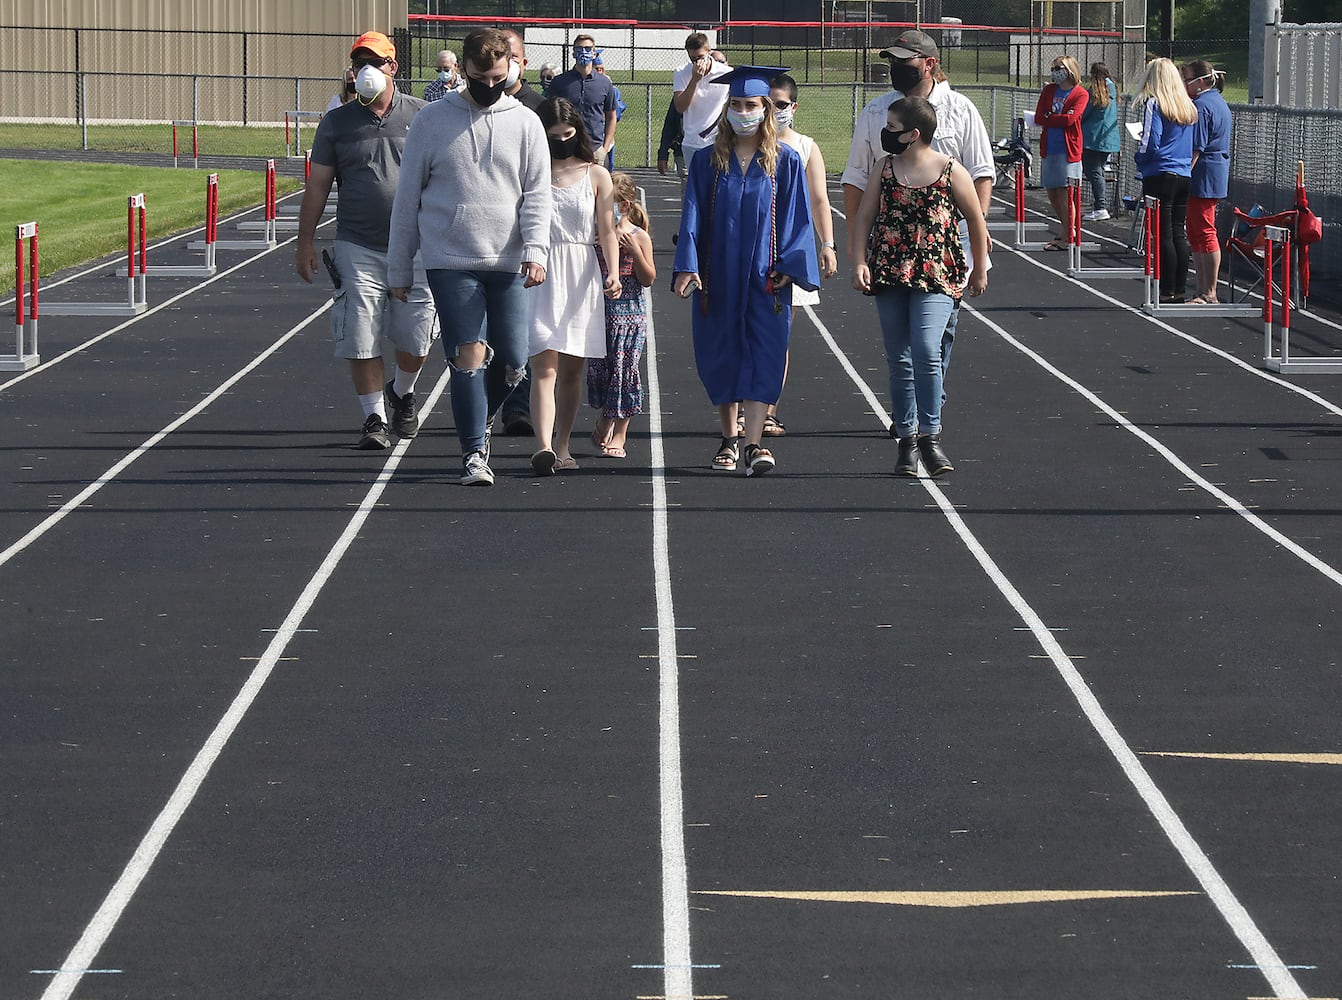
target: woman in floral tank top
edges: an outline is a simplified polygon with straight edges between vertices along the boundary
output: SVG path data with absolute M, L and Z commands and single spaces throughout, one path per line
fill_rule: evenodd
M 893 428 L 900 449 L 894 474 L 917 477 L 920 456 L 928 475 L 940 476 L 954 469 L 940 445 L 943 370 L 940 339 L 955 300 L 966 290 L 974 297 L 987 287 L 988 235 L 979 200 L 968 172 L 959 163 L 930 149 L 936 129 L 936 109 L 923 98 L 907 97 L 891 105 L 880 141 L 888 155 L 870 181 L 850 229 L 849 255 L 856 261 L 852 287 L 875 298 L 890 372 L 890 393 L 893 413 L 912 412 L 916 403 L 917 423 Z M 962 215 L 968 223 L 975 267 L 969 271 L 959 237 L 958 220 Z

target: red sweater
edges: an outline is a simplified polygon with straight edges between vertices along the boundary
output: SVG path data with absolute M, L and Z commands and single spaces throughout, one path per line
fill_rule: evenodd
M 1046 157 L 1050 152 L 1047 147 L 1049 128 L 1062 128 L 1064 133 L 1067 162 L 1072 163 L 1082 161 L 1083 143 L 1081 120 L 1089 99 L 1089 92 L 1080 85 L 1072 87 L 1060 112 L 1053 114 L 1054 96 L 1060 88 L 1051 82 L 1043 90 L 1036 107 L 1036 124 L 1043 130 L 1040 139 L 1040 153 Z

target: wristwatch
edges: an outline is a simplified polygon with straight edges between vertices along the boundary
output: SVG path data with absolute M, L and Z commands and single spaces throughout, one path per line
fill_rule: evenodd
M 835 243 L 831 241 L 825 241 L 821 243 L 821 249 L 827 248 L 832 249 L 836 249 Z

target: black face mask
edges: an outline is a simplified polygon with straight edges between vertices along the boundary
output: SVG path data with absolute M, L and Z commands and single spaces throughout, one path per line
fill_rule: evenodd
M 507 86 L 506 79 L 493 86 L 488 85 L 467 75 L 466 80 L 467 91 L 476 104 L 482 107 L 490 107 L 502 97 Z
M 902 154 L 908 147 L 912 145 L 912 141 L 903 141 L 897 137 L 907 130 L 896 131 L 884 127 L 881 131 L 881 145 L 883 150 L 888 153 L 897 156 Z
M 553 137 L 547 137 L 552 159 L 557 160 L 567 159 L 577 154 L 578 148 L 578 138 L 576 134 L 564 140 Z
M 346 82 L 345 87 L 346 93 L 352 94 L 356 92 L 356 87 L 355 82 L 351 80 Z
M 922 82 L 922 67 L 892 60 L 890 76 L 892 89 L 905 93 L 917 87 Z

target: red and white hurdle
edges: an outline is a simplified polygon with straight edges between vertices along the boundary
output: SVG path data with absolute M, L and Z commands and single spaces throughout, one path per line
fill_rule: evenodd
M 274 249 L 278 244 L 277 240 L 276 175 L 276 161 L 269 158 L 266 162 L 263 221 L 237 223 L 238 230 L 262 233 L 262 239 L 244 240 L 218 240 L 217 247 L 224 249 Z
M 1263 293 L 1264 301 L 1262 312 L 1264 328 L 1264 365 L 1269 369 L 1284 374 L 1342 374 L 1342 357 L 1292 357 L 1290 351 L 1292 304 L 1292 230 L 1286 227 L 1265 226 Z M 1274 353 L 1274 332 L 1279 337 L 1280 353 Z M 1280 262 L 1280 283 L 1274 281 L 1274 270 Z M 1274 300 L 1278 290 L 1280 294 L 1279 309 L 1274 310 Z
M 1161 216 L 1159 199 L 1147 195 L 1143 200 L 1141 209 L 1144 213 L 1145 239 L 1144 268 L 1145 286 L 1142 310 L 1150 315 L 1175 318 L 1186 317 L 1198 317 L 1211 318 L 1222 317 L 1255 316 L 1260 312 L 1258 307 L 1248 302 L 1232 303 L 1200 304 L 1160 303 L 1161 238 Z
M 37 342 L 38 332 L 38 288 L 39 284 L 38 253 L 38 224 L 34 221 L 16 226 L 16 313 L 15 346 L 13 354 L 0 354 L 0 371 L 26 371 L 40 364 Z M 25 282 L 25 243 L 27 243 L 30 281 Z
M 216 273 L 215 249 L 217 240 L 218 196 L 218 173 L 212 173 L 207 176 L 205 210 L 205 239 L 203 243 L 196 242 L 188 243 L 188 248 L 203 248 L 205 252 L 204 263 L 197 265 L 161 265 L 146 266 L 146 271 L 157 277 L 209 277 Z M 123 277 L 126 273 L 124 269 L 118 269 L 118 275 Z
M 1139 278 L 1144 274 L 1143 269 L 1136 266 L 1085 266 L 1082 257 L 1083 250 L 1099 248 L 1099 243 L 1083 241 L 1082 213 L 1082 180 L 1078 178 L 1068 178 L 1068 200 L 1070 208 L 1071 222 L 1068 237 L 1069 261 L 1066 274 L 1073 277 L 1110 278 Z
M 141 193 L 127 197 L 127 263 L 125 275 L 127 280 L 127 300 L 123 302 L 68 302 L 48 303 L 45 308 L 48 315 L 97 316 L 133 316 L 144 312 L 147 307 L 146 276 L 147 266 L 147 222 L 145 196 Z
M 278 228 L 288 231 L 297 229 L 297 219 L 301 212 L 301 194 L 300 199 L 287 205 L 278 207 Z M 338 198 L 338 193 L 334 186 L 328 195 L 326 203 L 323 207 L 323 218 L 335 214 Z M 311 150 L 304 154 L 304 177 L 305 185 L 311 174 Z
M 1027 241 L 1025 237 L 1026 229 L 1047 230 L 1049 226 L 1044 222 L 1026 222 L 1025 177 L 1025 167 L 1023 163 L 1017 163 L 1015 173 L 1014 196 L 1014 221 L 1015 239 L 1013 245 L 1014 249 L 1026 251 L 1042 250 L 1048 243 Z
M 178 131 L 179 127 L 185 128 L 190 126 L 192 137 L 192 148 L 193 168 L 199 168 L 199 136 L 198 123 L 193 120 L 173 120 L 172 124 L 172 141 L 174 168 L 179 166 L 179 150 Z
M 307 120 L 318 122 L 324 116 L 324 112 L 293 110 L 286 110 L 284 114 L 285 128 L 285 145 L 287 157 L 297 159 L 303 155 L 301 144 L 301 135 L 302 121 Z

